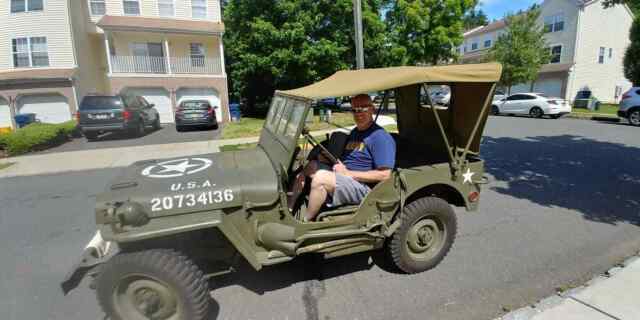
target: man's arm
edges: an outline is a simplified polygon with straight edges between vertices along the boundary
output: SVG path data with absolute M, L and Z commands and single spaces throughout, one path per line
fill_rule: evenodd
M 391 177 L 391 169 L 385 168 L 379 168 L 375 170 L 363 171 L 358 171 L 348 170 L 344 164 L 340 163 L 333 166 L 334 171 L 343 175 L 351 177 L 357 181 L 365 183 L 375 183 L 386 180 Z

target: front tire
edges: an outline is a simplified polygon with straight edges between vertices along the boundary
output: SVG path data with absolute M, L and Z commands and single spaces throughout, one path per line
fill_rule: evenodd
M 98 302 L 108 317 L 113 320 L 143 320 L 147 319 L 168 320 L 190 319 L 197 320 L 203 320 L 207 318 L 210 302 L 208 284 L 205 280 L 202 272 L 190 259 L 174 250 L 164 249 L 155 249 L 145 251 L 117 254 L 103 266 L 96 282 L 96 290 Z
M 387 249 L 392 261 L 397 268 L 406 273 L 418 273 L 434 268 L 442 261 L 449 251 L 455 239 L 457 228 L 457 220 L 454 212 L 449 204 L 442 199 L 433 197 L 425 197 L 414 201 L 407 205 L 400 215 L 401 224 L 388 243 Z
M 499 109 L 497 106 L 493 105 L 491 109 L 491 114 L 494 115 L 498 115 L 500 114 Z
M 159 116 L 157 116 L 153 124 L 154 131 L 155 129 L 156 131 L 161 129 L 161 125 Z
M 84 133 L 84 135 L 88 142 L 89 141 L 94 141 L 98 138 L 98 134 L 96 133 Z

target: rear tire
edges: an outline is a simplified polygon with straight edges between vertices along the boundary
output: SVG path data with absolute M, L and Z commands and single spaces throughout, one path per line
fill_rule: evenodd
M 113 320 L 128 320 L 159 319 L 167 320 L 182 319 L 205 320 L 208 314 L 210 301 L 208 284 L 202 272 L 190 259 L 176 251 L 167 249 L 154 249 L 145 251 L 117 254 L 101 267 L 101 271 L 96 280 L 96 293 L 99 304 L 108 317 Z
M 536 118 L 541 118 L 544 114 L 543 110 L 539 107 L 534 107 L 530 109 L 529 114 L 531 117 Z
M 457 228 L 457 220 L 454 212 L 451 207 L 445 200 L 434 197 L 424 197 L 416 200 L 407 205 L 398 218 L 402 220 L 400 226 L 387 244 L 386 248 L 395 266 L 400 270 L 406 273 L 418 273 L 434 268 L 442 261 L 449 251 L 455 239 Z
M 185 131 L 183 130 L 185 129 L 180 126 L 176 126 L 176 131 L 179 132 Z
M 634 109 L 636 110 L 632 110 L 629 114 L 629 118 L 628 119 L 630 124 L 636 126 L 640 126 L 640 109 Z
M 497 106 L 493 105 L 491 110 L 491 114 L 494 115 L 498 115 L 500 114 L 499 109 Z
M 156 130 L 156 131 L 161 129 L 161 125 L 159 115 L 154 122 L 153 125 L 154 130 Z

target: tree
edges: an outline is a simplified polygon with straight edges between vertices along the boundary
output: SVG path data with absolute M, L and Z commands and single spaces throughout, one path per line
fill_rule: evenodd
M 272 96 L 275 89 L 288 89 L 305 85 L 325 77 L 340 69 L 352 67 L 355 63 L 353 16 L 353 5 L 351 0 L 227 0 L 224 5 L 224 19 L 227 29 L 224 40 L 226 53 L 227 73 L 231 76 L 231 97 L 244 99 L 249 108 L 266 101 Z M 383 0 L 365 0 L 363 4 L 363 14 L 365 61 L 368 66 L 379 66 L 383 63 L 384 25 L 378 13 Z
M 499 61 L 503 66 L 503 73 L 499 84 L 507 87 L 508 95 L 512 85 L 534 81 L 537 77 L 540 67 L 550 61 L 550 53 L 545 43 L 542 27 L 538 25 L 537 20 L 540 15 L 540 10 L 535 8 L 517 15 L 510 15 L 505 18 L 506 26 L 506 33 L 499 36 L 493 48 L 491 48 L 488 56 L 490 60 Z
M 637 16 L 640 12 L 640 0 L 604 0 L 602 3 L 605 9 L 616 5 L 623 4 L 627 4 L 634 13 Z
M 464 17 L 464 30 L 470 30 L 477 27 L 487 25 L 489 21 L 487 15 L 480 8 L 479 10 L 473 9 L 467 13 Z
M 636 18 L 633 23 L 630 32 L 629 37 L 631 42 L 625 53 L 623 63 L 624 67 L 624 71 L 625 77 L 631 81 L 635 87 L 640 85 L 640 19 Z
M 386 14 L 386 21 L 389 34 L 388 64 L 393 65 L 434 64 L 456 57 L 456 53 L 452 50 L 463 42 L 464 18 L 467 13 L 475 7 L 477 0 L 398 0 L 391 3 Z

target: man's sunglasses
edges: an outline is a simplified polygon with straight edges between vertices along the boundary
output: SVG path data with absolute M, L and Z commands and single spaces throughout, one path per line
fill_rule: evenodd
M 364 107 L 353 107 L 351 111 L 354 113 L 361 113 L 368 112 L 369 108 L 368 106 Z

